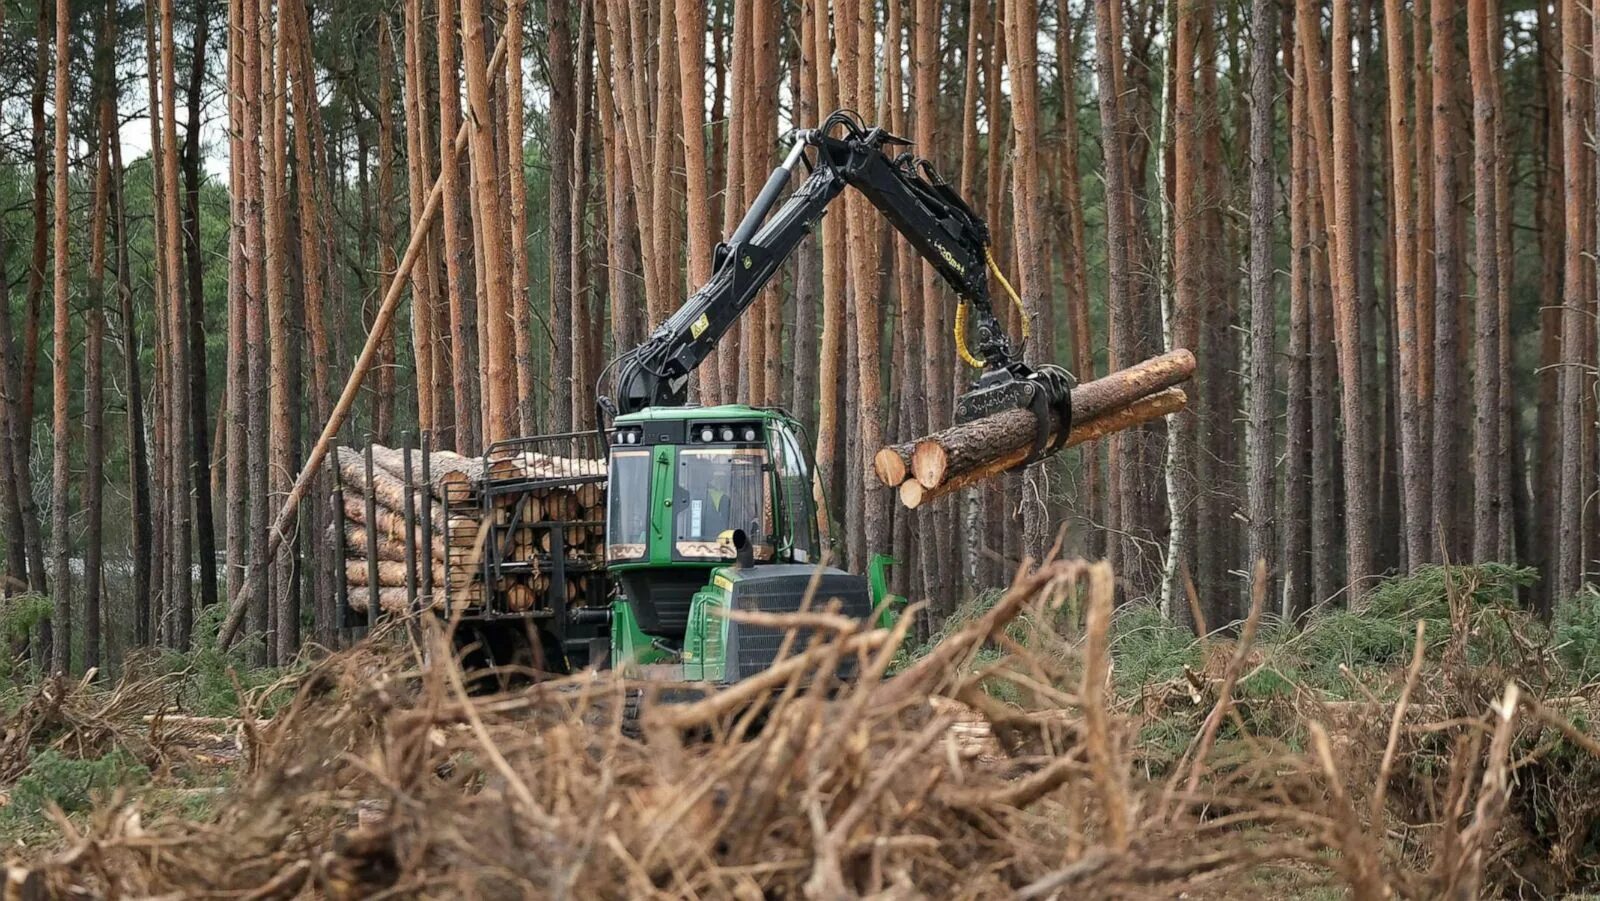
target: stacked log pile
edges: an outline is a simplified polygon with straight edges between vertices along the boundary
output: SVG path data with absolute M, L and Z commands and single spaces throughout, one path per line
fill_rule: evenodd
M 363 451 L 343 446 L 336 451 L 340 485 L 342 522 L 339 527 L 344 545 L 346 591 L 350 607 L 358 611 L 370 610 L 374 596 L 383 611 L 398 613 L 408 610 L 406 550 L 406 450 L 375 445 L 372 449 L 373 471 L 369 481 Z M 471 485 L 483 475 L 483 461 L 446 451 L 429 453 L 427 463 L 430 503 L 423 507 L 423 454 L 413 448 L 410 452 L 411 477 L 412 543 L 415 550 L 415 575 L 420 589 L 425 580 L 436 586 L 445 584 L 446 514 L 442 500 L 449 485 Z M 369 537 L 375 550 L 376 567 L 368 568 Z M 422 516 L 428 515 L 428 542 L 425 548 Z M 373 502 L 369 523 L 368 496 Z
M 902 505 L 911 509 L 1017 467 L 1026 461 L 1034 446 L 1038 427 L 1035 415 L 1028 410 L 1011 410 L 967 422 L 913 441 L 880 449 L 873 460 L 875 473 L 882 484 L 896 489 Z M 1196 361 L 1189 351 L 1180 348 L 1072 389 L 1072 421 L 1065 446 L 1069 447 L 1181 411 L 1187 403 L 1187 394 L 1175 386 L 1192 377 Z
M 559 555 L 569 564 L 603 564 L 604 556 L 605 461 L 526 452 L 495 454 L 482 464 L 481 477 L 449 477 L 443 487 L 445 522 L 443 555 L 448 559 L 448 591 L 453 603 L 475 606 L 484 603 L 485 560 L 513 565 L 496 577 L 495 592 L 510 612 L 523 612 L 544 604 L 551 590 L 550 573 L 543 571 L 552 557 Z M 569 603 L 605 603 L 600 579 L 574 572 L 567 575 Z M 600 480 L 552 486 L 550 480 L 601 476 Z M 568 523 L 562 528 L 549 523 Z

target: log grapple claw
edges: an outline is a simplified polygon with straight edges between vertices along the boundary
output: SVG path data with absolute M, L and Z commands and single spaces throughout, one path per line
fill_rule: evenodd
M 1072 422 L 1071 390 L 1077 382 L 1072 375 L 1059 366 L 1044 364 L 1034 367 L 1018 362 L 1008 366 L 992 368 L 983 372 L 967 392 L 958 397 L 955 418 L 959 424 L 1012 409 L 1023 409 L 1032 412 L 1037 420 L 1035 439 L 1030 455 L 1016 468 L 1025 468 L 1061 450 L 1066 445 Z

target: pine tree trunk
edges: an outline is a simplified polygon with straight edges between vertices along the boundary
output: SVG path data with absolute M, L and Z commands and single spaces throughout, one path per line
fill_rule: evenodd
M 413 229 L 420 218 L 426 195 L 434 177 L 431 134 L 426 96 L 428 92 L 422 38 L 424 22 L 422 0 L 406 0 L 403 15 L 403 101 L 404 105 L 409 219 Z M 443 417 L 438 414 L 438 374 L 435 367 L 438 354 L 435 324 L 437 320 L 435 267 L 431 242 L 423 251 L 423 258 L 412 278 L 412 340 L 416 374 L 418 429 L 438 440 Z M 295 150 L 298 165 L 303 165 L 301 128 L 297 127 Z M 302 224 L 310 224 L 304 202 L 306 175 L 296 180 L 302 185 Z M 296 91 L 295 110 L 297 126 L 305 114 Z M 526 351 L 526 345 L 519 339 L 519 350 Z M 307 293 L 313 290 L 307 278 Z M 298 69 L 294 80 L 301 80 Z
M 35 70 L 30 101 L 31 139 L 33 154 L 32 223 L 33 233 L 26 300 L 21 380 L 21 422 L 31 425 L 36 411 L 35 400 L 40 349 L 42 305 L 50 246 L 50 165 L 51 137 L 45 115 L 46 90 L 51 76 L 52 12 L 54 4 L 37 2 Z M 31 454 L 31 445 L 24 448 L 23 472 L 28 470 L 27 459 Z
M 209 377 L 206 356 L 205 325 L 204 267 L 200 249 L 201 95 L 206 69 L 210 19 L 209 1 L 201 0 L 194 7 L 195 25 L 191 43 L 190 66 L 186 88 L 186 129 L 182 160 L 184 183 L 183 253 L 186 266 L 185 297 L 188 313 L 189 400 L 189 432 L 192 438 L 195 538 L 201 605 L 208 607 L 218 602 L 215 526 L 212 490 L 212 465 L 209 442 L 212 432 L 208 419 Z
M 1250 347 L 1248 439 L 1248 518 L 1249 524 L 1247 572 L 1260 565 L 1268 571 L 1267 597 L 1273 597 L 1273 566 L 1275 489 L 1274 464 L 1273 402 L 1276 312 L 1273 278 L 1275 198 L 1274 194 L 1275 82 L 1272 74 L 1276 56 L 1273 3 L 1268 0 L 1251 0 L 1251 29 L 1255 38 L 1251 49 L 1249 182 L 1250 186 Z
M 69 415 L 70 326 L 69 276 L 68 115 L 55 116 L 54 172 L 53 279 L 52 434 L 53 438 L 52 501 L 52 638 L 50 668 L 57 674 L 70 674 L 73 624 L 71 569 L 72 540 L 69 531 L 72 424 Z M 68 68 L 70 16 L 68 0 L 57 0 L 56 9 L 54 102 L 56 111 L 67 111 L 70 89 Z
M 1533 506 L 1542 511 L 1535 540 L 1531 542 L 1529 559 L 1544 575 L 1536 594 L 1539 611 L 1547 618 L 1553 611 L 1553 590 L 1558 574 L 1561 476 L 1561 410 L 1559 403 L 1561 378 L 1563 305 L 1549 300 L 1539 310 L 1540 345 L 1537 375 L 1537 448 L 1530 463 L 1535 473 Z M 1544 103 L 1545 140 L 1538 172 L 1541 184 L 1537 207 L 1541 264 L 1540 297 L 1556 299 L 1564 284 L 1565 201 L 1561 63 L 1563 53 L 1558 24 L 1541 3 L 1538 14 L 1540 73 Z
M 588 427 L 593 424 L 595 383 L 599 367 L 598 319 L 590 311 L 593 292 L 590 287 L 590 265 L 583 233 L 586 209 L 589 201 L 590 137 L 592 132 L 590 98 L 595 93 L 590 63 L 593 41 L 592 4 L 584 4 L 580 10 L 577 59 L 577 87 L 573 114 L 576 125 L 573 144 L 573 180 L 569 225 L 572 247 L 572 281 L 569 301 L 572 367 L 575 389 L 570 400 L 573 429 Z
M 102 663 L 101 605 L 103 578 L 103 483 L 105 448 L 103 359 L 105 316 L 106 235 L 110 208 L 110 167 L 108 135 L 116 125 L 116 91 L 112 64 L 114 5 L 108 6 L 97 36 L 94 64 L 94 84 L 96 121 L 94 142 L 95 166 L 90 231 L 90 261 L 88 285 L 87 338 L 84 353 L 84 411 L 85 470 L 83 486 L 83 503 L 86 516 L 84 571 L 84 669 L 97 669 Z
M 471 162 L 476 206 L 481 224 L 485 322 L 479 326 L 487 335 L 486 385 L 488 421 L 483 424 L 486 444 L 511 437 L 517 420 L 513 329 L 505 250 L 498 227 L 503 217 L 495 167 L 495 118 L 491 108 L 482 0 L 461 0 L 463 62 L 467 76 Z
M 512 277 L 510 298 L 513 332 L 519 433 L 528 436 L 537 432 L 536 383 L 533 356 L 532 300 L 529 294 L 527 223 L 523 73 L 523 0 L 512 0 L 508 5 L 507 45 L 504 102 L 508 112 L 505 138 L 509 199 L 510 240 L 508 248 Z
M 1425 457 L 1429 452 L 1423 441 L 1424 406 L 1431 400 L 1419 392 L 1418 298 L 1416 269 L 1417 207 L 1413 205 L 1413 141 L 1406 94 L 1407 76 L 1404 17 L 1399 0 L 1385 0 L 1389 117 L 1394 215 L 1394 281 L 1399 390 L 1399 407 L 1403 530 L 1407 560 L 1415 567 L 1432 556 L 1428 543 L 1431 494 Z
M 840 211 L 823 218 L 820 237 L 822 249 L 822 330 L 818 371 L 818 421 L 816 437 L 816 459 L 821 475 L 823 498 L 833 505 L 830 516 L 843 512 L 845 485 L 839 463 L 839 449 L 845 444 L 840 431 L 848 431 L 848 420 L 843 417 L 845 379 L 841 375 L 841 367 L 849 366 L 845 359 L 846 333 L 845 315 L 846 279 L 846 215 Z M 828 48 L 837 48 L 837 39 L 830 39 L 830 4 L 824 0 L 815 0 L 812 4 L 816 53 L 817 110 L 831 109 L 839 104 L 841 97 L 835 81 L 833 57 Z
M 1432 519 L 1436 531 L 1433 554 L 1436 558 L 1441 548 L 1454 559 L 1458 555 L 1457 490 L 1458 429 L 1449 426 L 1456 422 L 1460 379 L 1458 360 L 1458 319 L 1460 295 L 1461 249 L 1458 243 L 1458 177 L 1454 158 L 1456 151 L 1454 84 L 1460 76 L 1454 38 L 1455 0 L 1432 0 L 1433 189 L 1434 193 L 1433 221 L 1436 245 L 1434 255 L 1433 420 L 1438 426 L 1432 437 L 1433 460 Z
M 1477 266 L 1474 401 L 1473 559 L 1482 563 L 1497 559 L 1501 551 L 1499 530 L 1505 486 L 1498 477 L 1501 447 L 1500 271 L 1497 188 L 1498 182 L 1496 99 L 1498 88 L 1495 56 L 1491 54 L 1490 43 L 1499 34 L 1490 21 L 1487 0 L 1467 0 L 1469 63 L 1473 97 L 1474 183 L 1474 214 Z
M 1287 356 L 1285 440 L 1284 511 L 1281 518 L 1283 591 L 1280 612 L 1287 619 L 1294 619 L 1311 605 L 1311 564 L 1309 540 L 1309 509 L 1311 501 L 1310 459 L 1311 449 L 1310 362 L 1311 256 L 1308 193 L 1310 185 L 1307 116 L 1307 78 L 1303 55 L 1294 52 L 1294 30 L 1284 27 L 1284 56 L 1292 67 L 1290 105 L 1290 306 Z
M 1335 249 L 1335 329 L 1337 337 L 1342 418 L 1346 536 L 1346 579 L 1353 591 L 1365 587 L 1365 581 L 1375 574 L 1373 536 L 1375 517 L 1376 467 L 1369 427 L 1362 367 L 1361 300 L 1358 283 L 1358 220 L 1356 196 L 1358 158 L 1353 110 L 1353 78 L 1351 62 L 1351 12 L 1348 0 L 1333 0 L 1332 83 L 1334 195 Z
M 379 298 L 387 293 L 396 264 L 394 245 L 394 189 L 395 147 L 393 113 L 393 79 L 394 57 L 392 31 L 386 14 L 380 14 L 377 23 L 376 71 L 377 77 L 377 126 L 378 160 L 373 211 L 376 222 L 373 236 L 377 243 L 376 274 Z M 392 331 L 384 340 L 382 361 L 375 376 L 373 407 L 373 438 L 384 444 L 394 443 L 396 429 L 397 357 L 396 337 Z M 282 44 L 281 27 L 278 42 Z
M 550 318 L 555 324 L 571 322 L 573 300 L 569 291 L 573 278 L 572 241 L 570 233 L 573 161 L 574 99 L 571 87 L 574 77 L 570 3 L 566 0 L 553 0 L 547 4 L 547 56 L 550 69 L 550 177 L 548 215 L 550 242 Z M 569 350 L 558 343 L 551 348 L 552 368 L 551 431 L 562 432 L 572 428 L 570 398 L 579 388 L 572 383 L 572 361 Z
M 128 232 L 124 196 L 122 155 L 119 131 L 113 128 L 108 135 L 111 173 L 113 245 L 116 249 L 117 288 L 121 325 L 129 482 L 130 549 L 132 577 L 129 589 L 133 599 L 135 645 L 148 646 L 153 640 L 151 616 L 152 568 L 151 486 L 146 439 L 143 381 L 133 300 Z M 0 306 L 6 299 L 0 295 Z
M 1048 247 L 1045 230 L 1045 211 L 1042 199 L 1037 50 L 1038 0 L 1007 0 L 1006 28 L 1012 108 L 1012 131 L 1015 142 L 1015 167 L 1013 173 L 1013 216 L 1017 240 L 1018 285 L 1028 332 L 1042 332 L 1049 317 L 1050 293 Z M 1045 499 L 1049 479 L 1044 466 L 1036 465 L 1022 475 L 1022 555 L 1037 560 L 1044 555 L 1050 535 L 1050 518 Z M 1030 363 L 1050 362 L 1047 338 L 1031 341 L 1026 349 Z M 1045 345 L 1044 360 L 1040 356 L 1039 346 Z
M 1588 34 L 1577 0 L 1564 0 L 1561 4 L 1563 173 L 1565 189 L 1565 241 L 1560 384 L 1560 485 L 1557 508 L 1556 565 L 1552 582 L 1552 606 L 1574 596 L 1581 586 L 1583 567 L 1582 509 L 1583 431 L 1583 367 L 1588 359 L 1581 338 L 1584 332 L 1584 206 L 1582 202 L 1584 180 L 1584 119 L 1578 91 L 1586 73 Z
M 443 181 L 442 215 L 452 351 L 452 378 L 455 403 L 456 450 L 469 456 L 478 454 L 482 445 L 483 425 L 477 401 L 475 300 L 464 295 L 464 285 L 473 277 L 472 250 L 462 226 L 466 214 L 459 167 L 453 152 L 454 136 L 461 122 L 459 83 L 460 79 L 456 45 L 456 0 L 438 0 L 437 12 L 439 105 L 440 115 L 439 144 L 440 177 Z M 565 182 L 552 171 L 552 196 Z M 556 431 L 566 430 L 558 418 L 551 423 Z M 552 66 L 559 66 L 561 57 L 551 54 Z M 553 128 L 554 140 L 560 140 L 560 128 Z M 557 217 L 551 216 L 551 229 L 558 228 Z M 559 165 L 560 154 L 553 154 L 552 165 Z M 559 94 L 552 93 L 552 110 L 558 110 L 554 103 Z M 553 79 L 558 86 L 571 80 Z M 561 0 L 550 5 L 559 8 Z
M 1196 89 L 1200 36 L 1214 10 L 1207 0 L 1184 0 L 1176 6 L 1173 108 L 1174 156 L 1172 198 L 1174 287 L 1170 328 L 1174 348 L 1199 349 L 1204 303 L 1201 294 L 1207 277 L 1203 254 L 1212 251 L 1203 232 L 1206 222 L 1200 211 L 1207 198 L 1201 196 L 1201 132 L 1203 125 Z M 1168 430 L 1167 480 L 1169 488 L 1171 520 L 1163 604 L 1180 622 L 1189 608 L 1184 600 L 1187 586 L 1197 578 L 1198 536 L 1202 503 L 1199 471 L 1202 409 L 1177 415 Z
M 1417 386 L 1420 444 L 1424 451 L 1417 463 L 1419 477 L 1425 481 L 1427 504 L 1419 510 L 1428 547 L 1428 556 L 1412 561 L 1415 566 L 1434 559 L 1439 549 L 1432 509 L 1433 485 L 1433 463 L 1432 450 L 1434 382 L 1435 280 L 1434 175 L 1432 145 L 1433 118 L 1432 83 L 1429 68 L 1430 0 L 1414 0 L 1412 23 L 1412 69 L 1416 200 L 1414 210 L 1417 221 L 1417 240 L 1415 248 L 1417 355 Z
M 247 630 L 265 637 L 269 612 L 269 598 L 265 576 L 269 495 L 268 415 L 267 393 L 268 387 L 265 246 L 263 227 L 263 169 L 261 57 L 261 27 L 260 0 L 243 0 L 242 14 L 243 92 L 242 100 L 243 182 L 241 189 L 244 199 L 245 320 L 246 375 L 244 403 L 247 482 L 245 488 L 249 543 L 247 574 L 256 576 L 248 600 Z M 253 662 L 266 662 L 265 645 L 253 651 Z M 248 575 L 240 584 L 250 583 Z

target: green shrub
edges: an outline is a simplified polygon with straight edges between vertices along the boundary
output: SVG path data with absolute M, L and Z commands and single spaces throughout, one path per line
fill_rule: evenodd
M 72 759 L 53 748 L 38 753 L 31 762 L 28 769 L 14 784 L 8 804 L 0 808 L 0 820 L 14 824 L 38 818 L 51 802 L 68 814 L 89 809 L 97 797 L 104 797 L 117 787 L 141 785 L 149 780 L 149 771 L 121 748 L 97 759 Z
M 1553 615 L 1552 629 L 1555 647 L 1559 660 L 1568 668 L 1570 677 L 1580 683 L 1590 681 L 1600 676 L 1600 593 L 1591 587 L 1577 596 L 1557 605 Z
M 1201 663 L 1200 647 L 1190 632 L 1165 618 L 1156 602 L 1141 601 L 1125 605 L 1116 612 L 1112 626 L 1111 647 L 1116 685 L 1119 692 L 1136 693 L 1143 686 L 1167 681 L 1181 676 L 1185 667 L 1197 668 Z
M 193 629 L 194 647 L 187 652 L 165 651 L 153 664 L 158 672 L 182 672 L 186 674 L 181 702 L 185 708 L 199 715 L 225 716 L 237 714 L 241 706 L 241 690 L 247 695 L 256 693 L 278 680 L 283 674 L 283 670 L 255 666 L 248 661 L 260 647 L 263 638 L 255 634 L 244 635 L 225 651 L 219 647 L 216 638 L 227 605 L 219 604 L 205 610 L 198 616 Z M 269 714 L 275 705 L 287 699 L 287 691 L 282 696 L 263 699 L 263 713 Z

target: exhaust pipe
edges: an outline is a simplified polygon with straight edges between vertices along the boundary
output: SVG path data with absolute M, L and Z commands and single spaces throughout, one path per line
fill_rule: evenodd
M 735 567 L 739 569 L 751 569 L 754 565 L 753 549 L 745 530 L 737 529 L 733 531 L 732 541 L 736 552 Z

